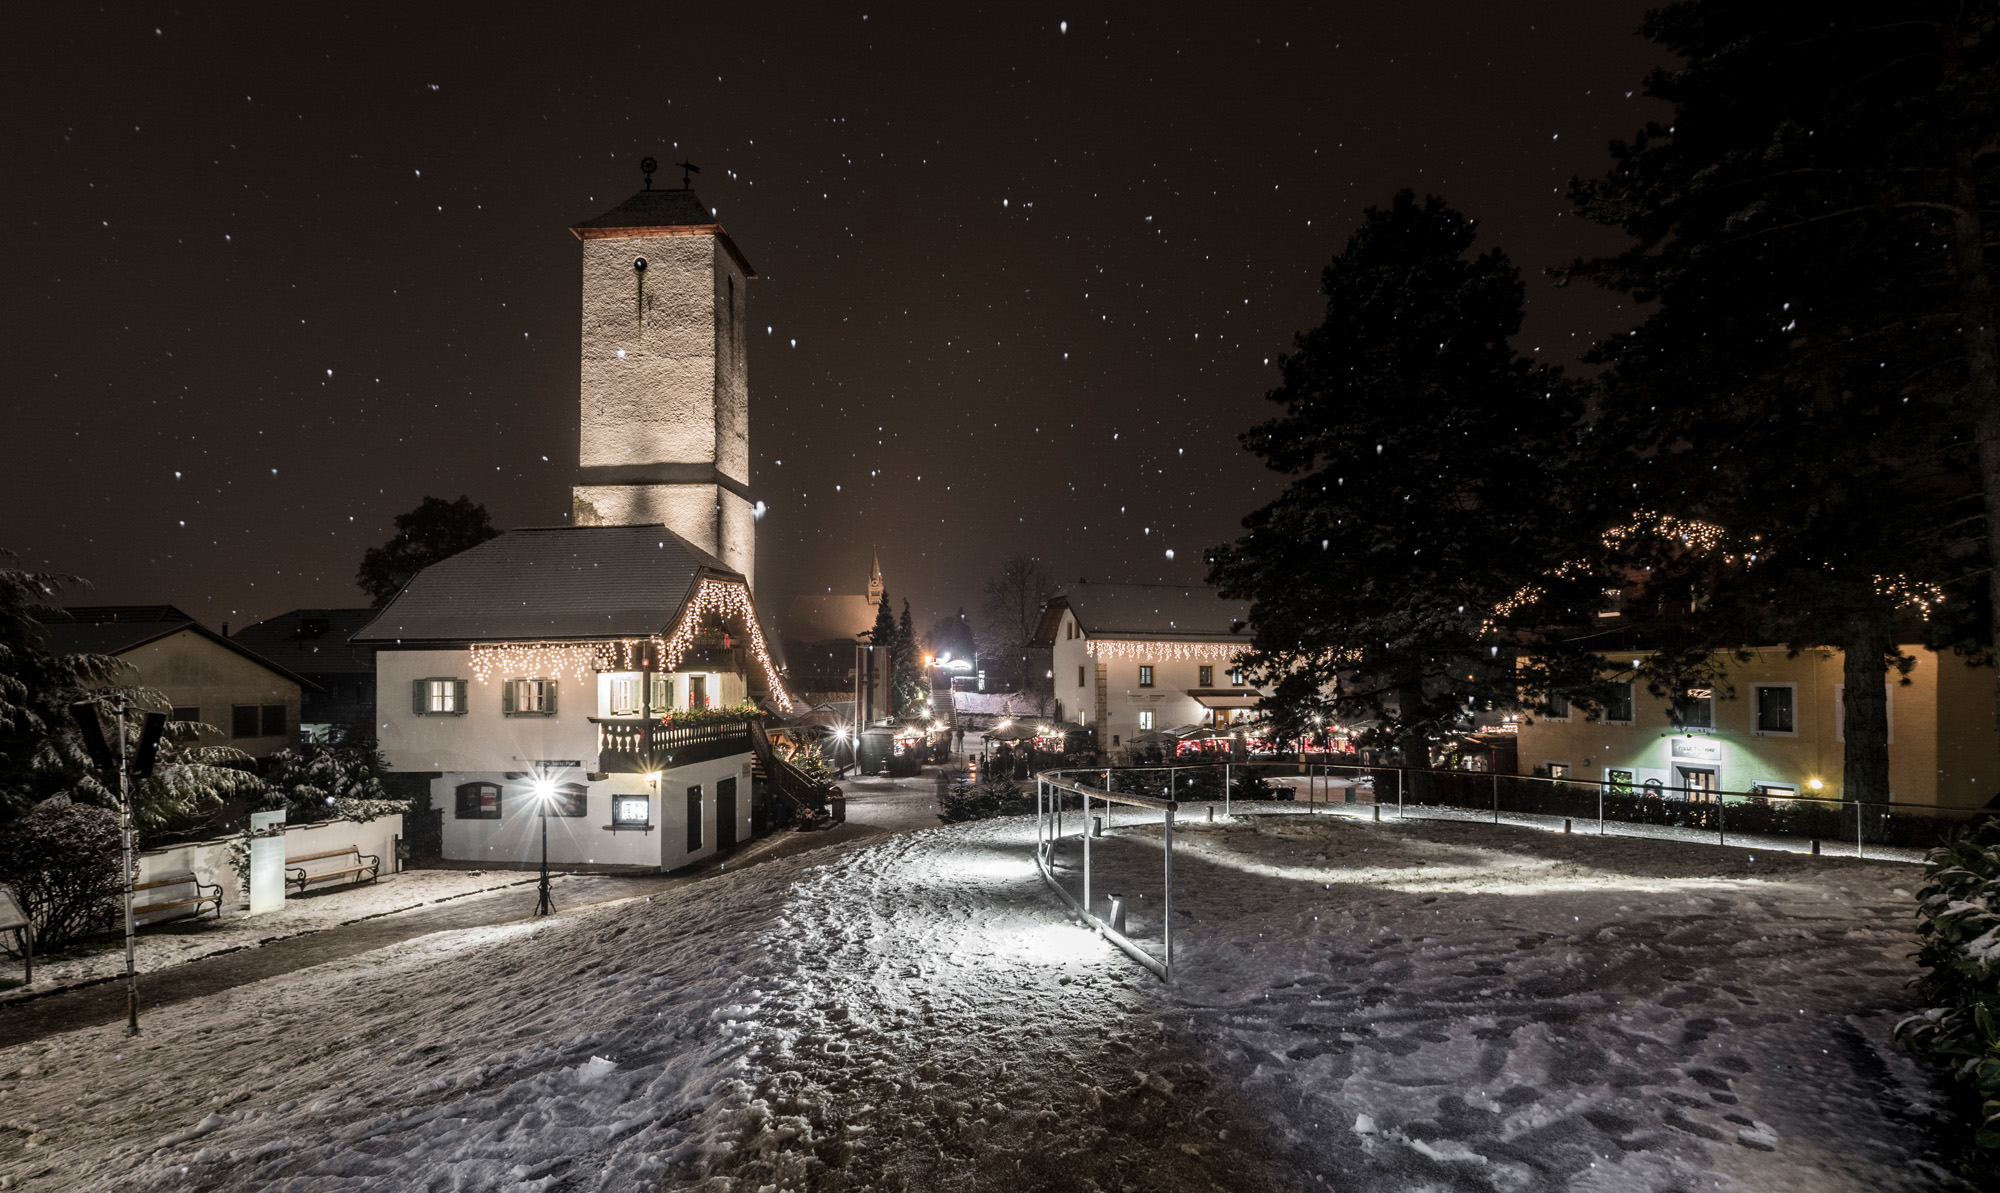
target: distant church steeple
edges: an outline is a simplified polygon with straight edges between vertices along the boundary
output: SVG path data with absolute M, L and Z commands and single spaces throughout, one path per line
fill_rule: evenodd
M 572 495 L 576 525 L 662 524 L 755 582 L 755 518 L 748 485 L 747 282 L 757 274 L 711 212 L 687 185 L 677 189 L 651 189 L 653 161 L 646 160 L 647 187 L 610 211 L 571 229 L 583 247 L 579 478 Z
M 882 599 L 886 589 L 879 559 L 879 548 L 875 548 L 871 573 L 868 588 L 868 599 L 871 605 L 878 605 Z

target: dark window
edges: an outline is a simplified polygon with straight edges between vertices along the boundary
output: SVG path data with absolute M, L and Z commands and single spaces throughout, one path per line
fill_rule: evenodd
M 1080 688 L 1086 686 L 1085 669 L 1085 665 L 1078 665 L 1078 684 Z
M 1795 731 L 1795 717 L 1794 708 L 1795 690 L 1789 686 L 1758 686 L 1756 690 L 1756 707 L 1757 729 L 1761 732 L 1790 733 Z
M 197 722 L 201 720 L 199 706 L 176 706 L 171 710 L 170 719 L 174 721 Z
M 706 683 L 708 677 L 704 674 L 691 674 L 688 679 L 688 708 L 693 709 L 705 709 L 709 707 L 707 688 Z
M 1546 715 L 1552 719 L 1567 719 L 1570 715 L 1570 703 L 1566 698 L 1558 696 L 1549 696 L 1547 703 L 1547 711 Z
M 1138 683 L 1139 687 L 1154 687 L 1154 668 L 1150 665 L 1141 665 L 1138 669 L 1139 674 Z
M 474 782 L 459 785 L 456 789 L 456 819 L 484 819 L 497 820 L 501 818 L 501 789 L 497 784 L 485 782 Z
M 588 811 L 588 788 L 585 784 L 572 782 L 557 785 L 553 790 L 549 804 L 549 814 L 562 817 L 585 817 Z
M 1607 769 L 1605 773 L 1608 789 L 1614 793 L 1625 794 L 1631 791 L 1635 773 L 1629 769 Z
M 703 841 L 702 822 L 703 808 L 702 789 L 698 784 L 686 788 L 687 841 L 686 848 L 690 853 L 701 848 Z
M 260 706 L 232 705 L 231 734 L 233 738 L 245 739 L 254 738 L 259 735 Z
M 650 824 L 650 798 L 645 795 L 621 795 L 612 796 L 612 824 L 619 827 L 644 826 Z
M 1675 702 L 1675 722 L 1683 728 L 1713 728 L 1712 693 L 1711 689 L 1691 689 Z
M 260 736 L 268 737 L 283 736 L 287 731 L 286 705 L 279 704 L 261 706 L 260 723 L 261 727 Z
M 1204 688 L 1212 687 L 1214 682 L 1214 667 L 1205 665 L 1198 668 L 1198 686 Z
M 1634 719 L 1634 686 L 1628 682 L 1614 685 L 1611 696 L 1606 705 L 1604 718 L 1609 722 L 1631 723 Z

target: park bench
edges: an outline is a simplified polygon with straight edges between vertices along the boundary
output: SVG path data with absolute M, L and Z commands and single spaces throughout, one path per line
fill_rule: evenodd
M 132 889 L 136 892 L 192 886 L 194 893 L 192 898 L 162 899 L 134 906 L 132 910 L 136 917 L 179 908 L 192 907 L 196 916 L 200 915 L 202 905 L 213 903 L 216 915 L 220 919 L 223 890 L 221 884 L 204 884 L 192 873 L 179 873 L 160 877 L 148 882 L 135 884 Z
M 346 847 L 287 859 L 288 885 L 296 883 L 302 895 L 310 882 L 346 878 L 357 884 L 364 879 L 374 881 L 379 877 L 380 861 L 378 855 L 361 855 L 357 846 L 351 845 Z M 307 869 L 303 863 L 326 861 L 330 859 L 353 860 L 353 865 L 313 871 Z

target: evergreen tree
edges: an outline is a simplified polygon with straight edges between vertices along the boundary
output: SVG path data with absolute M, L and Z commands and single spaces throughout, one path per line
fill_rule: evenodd
M 905 598 L 896 631 L 892 673 L 895 715 L 907 718 L 917 716 L 929 698 L 908 600 Z
M 383 607 L 421 570 L 498 535 L 484 506 L 463 495 L 453 503 L 427 496 L 415 509 L 394 518 L 397 534 L 381 547 L 366 551 L 355 581 L 370 596 L 375 608 Z
M 1462 726 L 1473 708 L 1514 708 L 1554 692 L 1587 701 L 1597 693 L 1597 663 L 1534 627 L 1589 620 L 1601 590 L 1581 568 L 1558 566 L 1579 559 L 1596 526 L 1589 513 L 1571 508 L 1562 483 L 1582 408 L 1579 388 L 1520 355 L 1508 343 L 1522 322 L 1524 291 L 1518 271 L 1498 249 L 1472 256 L 1475 223 L 1440 200 L 1403 191 L 1386 210 L 1374 208 L 1323 273 L 1326 319 L 1281 360 L 1283 384 L 1267 396 L 1285 412 L 1241 437 L 1247 448 L 1292 482 L 1279 498 L 1244 519 L 1245 535 L 1211 554 L 1211 579 L 1230 597 L 1250 600 L 1255 649 L 1244 662 L 1277 686 L 1271 703 L 1282 726 L 1297 731 L 1316 713 L 1373 724 L 1372 741 L 1401 746 L 1407 765 L 1428 766 L 1433 742 Z
M 1913 663 L 1898 651 L 1899 625 L 1933 612 L 1944 590 L 1957 589 L 1950 616 L 1921 631 L 1943 645 L 1983 634 L 1984 594 L 1974 592 L 1981 567 L 1973 444 L 1977 405 L 1972 327 L 1991 320 L 1967 305 L 1949 195 L 1953 147 L 1984 118 L 1940 138 L 1952 55 L 1968 49 L 1965 6 L 1698 0 L 1656 11 L 1642 30 L 1686 61 L 1649 77 L 1647 92 L 1674 105 L 1674 119 L 1613 147 L 1614 167 L 1605 178 L 1572 187 L 1582 213 L 1634 235 L 1629 252 L 1564 270 L 1657 306 L 1641 328 L 1600 344 L 1592 359 L 1609 366 L 1594 442 L 1622 500 L 1701 539 L 1698 550 L 1675 534 L 1628 539 L 1632 566 L 1648 570 L 1647 622 L 1663 651 L 1650 685 L 1664 695 L 1712 670 L 1716 652 L 1767 641 L 1845 651 L 1846 795 L 1888 799 L 1886 672 Z

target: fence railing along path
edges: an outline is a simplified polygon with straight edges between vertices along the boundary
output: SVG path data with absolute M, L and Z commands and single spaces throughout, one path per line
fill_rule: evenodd
M 1082 921 L 1161 979 L 1171 981 L 1173 958 L 1173 848 L 1176 819 L 1185 811 L 1202 808 L 1211 822 L 1217 814 L 1312 814 L 1337 808 L 1354 814 L 1369 806 L 1374 819 L 1489 818 L 1542 829 L 1581 830 L 1724 844 L 1807 845 L 1812 853 L 1852 850 L 1860 858 L 1900 853 L 1905 861 L 1943 842 L 1953 831 L 1994 815 L 2000 810 L 1775 794 L 1767 790 L 1740 792 L 1461 771 L 1429 770 L 1306 760 L 1226 762 L 1125 767 L 1061 768 L 1038 772 L 1036 853 L 1039 872 Z M 1152 954 L 1126 932 L 1123 907 L 1113 901 L 1100 916 L 1104 892 L 1097 889 L 1090 842 L 1115 824 L 1115 808 L 1134 809 L 1134 821 L 1162 825 L 1162 921 L 1159 956 Z M 1065 888 L 1056 850 L 1073 836 L 1081 840 L 1080 893 Z

